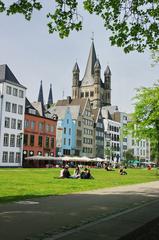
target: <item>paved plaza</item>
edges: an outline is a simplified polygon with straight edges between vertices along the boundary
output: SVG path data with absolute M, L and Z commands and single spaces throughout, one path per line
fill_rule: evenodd
M 154 219 L 159 217 L 159 181 L 154 182 L 106 189 L 94 190 L 75 194 L 60 196 L 54 196 L 43 198 L 31 199 L 24 201 L 0 204 L 0 240 L 53 240 L 58 239 L 62 240 L 81 239 L 85 240 L 94 239 L 102 240 L 103 239 L 112 240 L 119 239 Z

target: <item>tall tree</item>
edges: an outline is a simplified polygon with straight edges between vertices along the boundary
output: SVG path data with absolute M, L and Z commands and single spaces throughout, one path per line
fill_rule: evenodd
M 149 139 L 152 145 L 154 150 L 156 151 L 157 162 L 159 165 L 159 84 L 154 84 L 151 88 L 145 87 L 143 87 L 137 90 L 137 93 L 134 99 L 135 99 L 135 110 L 133 114 L 131 116 L 131 120 L 128 124 L 127 128 L 128 132 L 131 132 L 135 138 L 139 140 L 144 139 Z
M 103 19 L 103 23 L 105 27 L 111 34 L 110 38 L 111 44 L 119 47 L 123 47 L 125 52 L 129 52 L 135 50 L 142 52 L 147 47 L 150 49 L 156 50 L 159 44 L 159 0 L 85 0 L 81 1 L 77 0 L 54 0 L 53 9 L 51 9 L 47 16 L 49 20 L 48 26 L 49 30 L 49 33 L 58 32 L 61 38 L 67 37 L 72 30 L 76 30 L 78 31 L 82 29 L 82 17 L 79 10 L 79 3 L 82 3 L 83 9 L 91 14 L 95 14 Z M 0 0 L 0 12 L 6 12 L 7 15 L 19 13 L 24 15 L 27 20 L 30 20 L 34 9 L 38 10 L 42 9 L 43 5 L 46 4 L 45 1 L 39 0 L 22 0 L 14 1 L 10 4 L 4 3 L 5 1 Z

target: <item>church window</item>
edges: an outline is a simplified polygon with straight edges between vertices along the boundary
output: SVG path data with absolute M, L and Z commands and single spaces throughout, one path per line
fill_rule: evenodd
M 81 98 L 85 97 L 84 96 L 84 92 L 81 92 Z
M 89 92 L 85 92 L 85 97 L 89 97 Z
M 94 96 L 94 92 L 92 90 L 90 93 L 91 98 L 92 97 Z

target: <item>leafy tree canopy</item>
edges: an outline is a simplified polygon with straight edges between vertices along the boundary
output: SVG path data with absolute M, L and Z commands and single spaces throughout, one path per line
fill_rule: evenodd
M 54 0 L 56 6 L 47 14 L 49 20 L 48 24 L 49 32 L 50 33 L 58 32 L 61 38 L 67 37 L 72 30 L 76 30 L 78 31 L 82 29 L 82 17 L 79 12 L 79 3 L 82 2 L 85 10 L 91 14 L 95 14 L 102 18 L 105 28 L 111 32 L 110 40 L 111 44 L 123 48 L 126 53 L 132 51 L 136 50 L 141 53 L 147 47 L 152 50 L 156 50 L 159 44 L 159 0 L 85 0 L 81 1 L 77 0 Z M 24 15 L 27 20 L 30 20 L 34 9 L 41 10 L 46 1 L 34 0 L 25 0 L 11 1 L 12 3 L 8 5 L 4 1 L 0 0 L 0 12 L 6 12 L 7 15 L 19 13 Z
M 137 140 L 146 139 L 150 139 L 150 141 L 153 147 L 153 149 L 156 149 L 158 161 L 159 161 L 159 84 L 154 84 L 153 87 L 149 88 L 143 87 L 137 90 L 137 93 L 135 97 L 136 102 L 135 103 L 135 110 L 133 114 L 131 116 L 131 120 L 128 124 L 127 128 L 128 132 L 134 133 L 133 134 L 134 138 L 139 139 Z

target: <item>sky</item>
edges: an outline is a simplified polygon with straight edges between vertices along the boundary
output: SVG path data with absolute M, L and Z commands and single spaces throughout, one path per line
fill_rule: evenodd
M 102 20 L 99 17 L 90 15 L 84 12 L 81 12 L 83 19 L 83 30 L 79 32 L 72 32 L 68 38 L 61 40 L 56 33 L 52 34 L 48 34 L 46 13 L 48 12 L 50 6 L 46 6 L 42 11 L 34 13 L 32 20 L 29 22 L 25 20 L 23 16 L 19 15 L 10 16 L 10 17 L 0 14 L 0 64 L 7 64 L 21 84 L 27 87 L 27 97 L 32 102 L 37 100 L 40 83 L 41 79 L 43 82 L 43 86 L 45 102 L 47 102 L 50 84 L 51 83 L 53 87 L 53 94 L 54 102 L 64 97 L 71 96 L 72 76 L 72 69 L 77 59 L 77 61 L 80 68 L 80 79 L 83 78 L 91 43 L 92 32 L 94 32 L 94 41 L 96 52 L 101 64 L 101 78 L 104 79 L 103 74 L 107 64 L 110 68 L 112 73 L 112 105 L 117 105 L 120 111 L 129 113 L 133 111 L 133 103 L 132 99 L 135 95 L 136 89 L 142 86 L 152 86 L 154 82 L 159 79 L 159 69 L 157 66 L 153 68 L 151 66 L 152 62 L 151 57 L 151 53 L 147 50 L 142 54 L 136 52 L 125 54 L 121 48 L 113 47 L 110 45 L 109 38 L 109 33 L 104 29 Z

